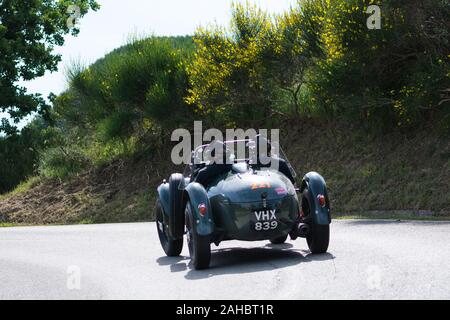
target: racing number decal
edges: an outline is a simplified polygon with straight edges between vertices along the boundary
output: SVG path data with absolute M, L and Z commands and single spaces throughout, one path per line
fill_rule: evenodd
M 251 189 L 253 190 L 267 188 L 271 188 L 271 187 L 270 183 L 266 183 L 262 182 L 264 183 L 254 183 L 251 185 Z

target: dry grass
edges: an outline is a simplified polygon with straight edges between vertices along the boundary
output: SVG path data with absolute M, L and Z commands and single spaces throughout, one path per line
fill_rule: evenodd
M 432 130 L 424 130 L 407 134 L 393 133 L 373 138 L 342 126 L 332 125 L 308 124 L 301 126 L 290 126 L 296 129 L 288 131 L 284 148 L 300 175 L 310 171 L 317 171 L 323 174 L 327 181 L 334 211 L 345 212 L 376 210 L 431 210 L 438 214 L 450 214 L 450 143 L 450 138 Z
M 148 163 L 154 158 L 150 155 L 144 159 L 136 162 L 132 161 L 127 162 L 117 161 L 101 168 L 90 170 L 72 178 L 68 181 L 62 182 L 55 179 L 46 179 L 29 189 L 12 193 L 0 201 L 0 223 L 29 224 L 52 224 L 121 222 L 146 221 L 153 219 L 153 209 L 156 187 L 171 169 L 165 169 L 167 164 L 155 166 Z M 159 159 L 156 163 L 162 163 Z

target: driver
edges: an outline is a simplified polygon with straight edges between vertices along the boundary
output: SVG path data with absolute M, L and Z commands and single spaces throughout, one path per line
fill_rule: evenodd
M 207 146 L 203 152 L 205 166 L 198 170 L 197 174 L 193 176 L 194 181 L 198 182 L 203 185 L 206 186 L 218 175 L 230 170 L 231 166 L 232 153 L 231 152 L 222 141 L 216 140 Z

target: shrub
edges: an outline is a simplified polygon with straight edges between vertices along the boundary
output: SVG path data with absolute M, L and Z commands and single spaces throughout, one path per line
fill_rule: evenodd
M 18 185 L 37 173 L 37 169 L 39 158 L 39 151 L 56 142 L 55 137 L 55 132 L 44 119 L 38 116 L 20 132 L 6 137 L 0 137 L 0 194 L 11 191 Z
M 44 177 L 49 178 L 55 178 L 64 179 L 78 173 L 84 169 L 87 168 L 90 163 L 89 159 L 86 158 L 82 150 L 75 146 L 70 147 L 62 146 L 47 149 L 40 153 L 39 174 Z
M 156 126 L 168 131 L 190 121 L 191 113 L 184 100 L 187 90 L 187 77 L 185 69 L 185 61 L 189 59 L 193 45 L 191 37 L 166 38 L 162 37 L 151 37 L 147 39 L 135 39 L 125 46 L 113 51 L 87 68 L 76 61 L 68 71 L 69 89 L 54 100 L 54 117 L 59 128 L 66 132 L 64 145 L 76 144 L 81 147 L 79 151 L 96 163 L 111 160 L 118 156 L 130 154 L 137 144 L 135 140 L 144 139 L 145 134 L 151 134 Z
M 321 35 L 321 41 L 325 59 L 319 59 L 309 73 L 309 81 L 312 95 L 311 100 L 328 115 L 342 117 L 367 125 L 387 129 L 397 126 L 409 127 L 426 121 L 432 115 L 444 111 L 439 95 L 440 90 L 450 87 L 449 60 L 448 53 L 450 49 L 448 41 L 450 6 L 447 2 L 438 0 L 416 1 L 405 3 L 395 1 L 340 0 L 336 1 L 310 1 L 311 5 L 307 10 L 312 10 L 314 19 L 320 21 L 315 32 Z M 382 6 L 382 30 L 367 30 L 366 25 L 368 3 Z

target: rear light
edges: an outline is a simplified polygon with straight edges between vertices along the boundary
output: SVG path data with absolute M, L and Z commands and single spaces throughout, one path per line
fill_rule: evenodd
M 317 197 L 319 204 L 321 207 L 325 207 L 326 203 L 325 196 L 321 194 L 320 193 Z
M 198 209 L 199 213 L 202 217 L 206 215 L 205 214 L 207 213 L 207 208 L 205 204 L 203 203 L 202 203 L 198 205 Z

